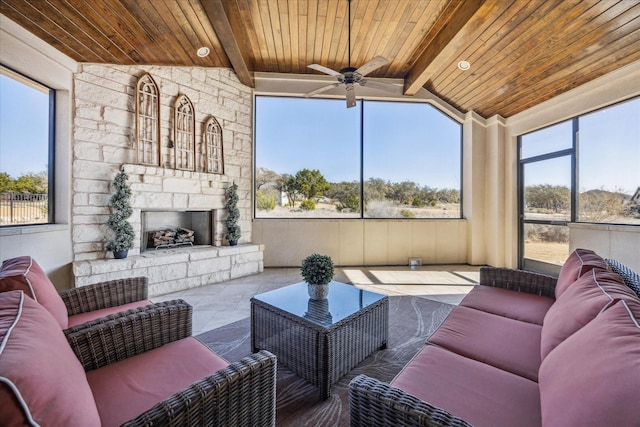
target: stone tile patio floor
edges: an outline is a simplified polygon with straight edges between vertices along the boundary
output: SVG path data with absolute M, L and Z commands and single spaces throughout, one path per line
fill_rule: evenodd
M 355 285 L 359 288 L 388 295 L 412 295 L 450 304 L 458 304 L 461 300 L 479 279 L 479 267 L 466 265 L 432 265 L 413 268 L 406 266 L 380 267 L 349 267 L 337 268 L 334 280 Z M 262 273 L 205 286 L 163 295 L 151 299 L 155 302 L 181 298 L 193 306 L 193 335 L 223 326 L 250 316 L 250 298 L 254 295 L 302 281 L 299 268 L 265 268 Z

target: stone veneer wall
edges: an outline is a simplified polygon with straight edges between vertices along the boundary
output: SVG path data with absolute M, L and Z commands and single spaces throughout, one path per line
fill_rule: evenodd
M 233 182 L 238 183 L 242 233 L 241 244 L 251 242 L 252 118 L 252 90 L 240 83 L 231 70 L 198 67 L 128 66 L 82 64 L 74 77 L 74 94 L 72 190 L 72 240 L 76 286 L 119 277 L 153 264 L 165 270 L 156 277 L 150 277 L 151 283 L 180 278 L 189 287 L 230 278 L 233 263 L 241 262 L 236 256 L 247 251 L 237 249 L 229 251 L 217 246 L 212 248 L 172 250 L 165 256 L 140 256 L 141 210 L 202 210 L 217 209 L 215 245 L 223 245 L 224 189 Z M 203 123 L 213 114 L 223 128 L 224 175 L 175 170 L 170 168 L 137 165 L 135 143 L 135 92 L 137 80 L 145 71 L 153 77 L 160 90 L 160 106 L 161 146 L 165 153 L 173 136 L 173 104 L 179 95 L 186 94 L 194 104 L 196 127 L 196 147 L 201 143 Z M 109 200 L 112 194 L 111 182 L 121 167 L 129 173 L 134 211 L 130 221 L 137 233 L 127 261 L 104 260 L 113 256 L 104 247 L 111 237 L 106 223 L 110 211 Z M 188 273 L 190 261 L 228 256 L 237 258 L 211 263 L 211 272 Z M 251 244 L 251 249 L 260 260 L 239 257 L 253 264 L 246 269 L 247 275 L 262 270 L 262 247 Z M 228 273 L 221 275 L 214 274 L 223 266 L 229 265 Z M 175 259 L 180 259 L 184 265 L 177 267 Z M 185 280 L 197 274 L 198 280 Z

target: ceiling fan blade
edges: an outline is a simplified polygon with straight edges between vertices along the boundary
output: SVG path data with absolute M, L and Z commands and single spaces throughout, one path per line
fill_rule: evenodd
M 388 60 L 381 56 L 377 56 L 357 69 L 358 70 L 354 71 L 362 76 L 364 76 L 377 69 L 387 64 Z
M 334 83 L 320 88 L 313 91 L 307 93 L 302 96 L 306 97 L 310 97 L 329 90 L 339 86 L 343 83 L 337 82 L 339 83 Z
M 323 73 L 337 77 L 342 75 L 342 74 L 327 67 L 317 64 L 312 64 L 307 67 Z
M 346 87 L 346 100 L 347 108 L 355 107 L 356 105 L 356 98 L 355 91 L 353 85 L 354 84 L 347 84 Z
M 394 93 L 398 92 L 399 87 L 388 83 L 379 82 L 375 81 L 367 80 L 362 80 L 358 83 L 362 86 Z

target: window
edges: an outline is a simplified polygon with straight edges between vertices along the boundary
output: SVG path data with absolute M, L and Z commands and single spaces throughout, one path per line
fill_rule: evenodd
M 219 123 L 214 117 L 210 117 L 205 124 L 203 136 L 204 138 L 204 147 L 203 154 L 205 161 L 205 171 L 210 173 L 223 174 L 224 172 L 223 148 L 222 139 L 222 129 Z
M 53 143 L 54 91 L 32 80 L 0 66 L 0 226 L 4 226 L 49 223 L 53 221 Z
M 640 97 L 636 99 L 594 112 L 578 118 L 579 137 L 578 142 L 578 173 L 577 177 L 578 193 L 578 216 L 577 221 L 599 223 L 640 224 Z
M 640 225 L 640 97 L 527 134 L 520 136 L 520 174 L 521 248 L 522 268 L 537 269 L 527 263 L 533 261 L 561 265 L 569 254 L 569 228 L 566 222 L 584 222 Z
M 383 102 L 365 102 L 364 107 L 364 171 L 365 217 L 374 218 L 460 218 L 461 158 L 461 125 L 446 116 L 430 105 L 421 103 Z
M 182 95 L 175 101 L 174 128 L 174 160 L 176 169 L 193 171 L 195 164 L 195 114 L 193 105 L 186 95 Z
M 160 165 L 160 138 L 159 115 L 159 93 L 158 88 L 155 82 L 149 74 L 145 74 L 138 80 L 136 98 L 137 154 L 138 164 L 152 165 L 156 166 Z
M 428 104 L 414 103 L 367 101 L 359 100 L 355 108 L 345 108 L 344 100 L 287 98 L 256 96 L 255 105 L 255 199 L 256 217 L 371 218 L 460 218 L 461 156 L 461 126 Z

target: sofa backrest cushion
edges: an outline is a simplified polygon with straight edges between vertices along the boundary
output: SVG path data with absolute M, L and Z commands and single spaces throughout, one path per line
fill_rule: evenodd
M 568 338 L 544 359 L 540 367 L 539 382 L 541 403 L 542 425 L 551 426 L 625 426 L 638 425 L 640 418 L 640 406 L 637 402 L 640 381 L 640 302 L 621 300 L 598 316 L 583 328 Z
M 583 275 L 595 268 L 606 271 L 608 267 L 604 259 L 591 250 L 578 248 L 571 253 L 563 265 L 559 274 L 555 290 L 556 299 L 560 297 L 573 283 Z
M 48 311 L 20 291 L 0 292 L 0 409 L 0 425 L 100 426 L 100 421 L 96 405 L 83 368 L 68 344 L 64 334 L 57 323 Z
M 43 270 L 33 258 L 29 256 L 22 256 L 5 260 L 0 269 L 0 291 L 21 290 L 27 295 L 45 307 L 53 316 L 59 324 L 62 329 L 68 328 L 68 313 L 65 305 L 55 288 L 55 287 Z
M 554 348 L 571 335 L 583 327 L 604 310 L 608 308 L 619 299 L 638 299 L 635 295 L 622 281 L 618 274 L 594 269 L 589 273 L 584 275 L 580 278 L 559 297 L 549 309 L 544 317 L 541 335 L 541 359 L 545 358 Z

